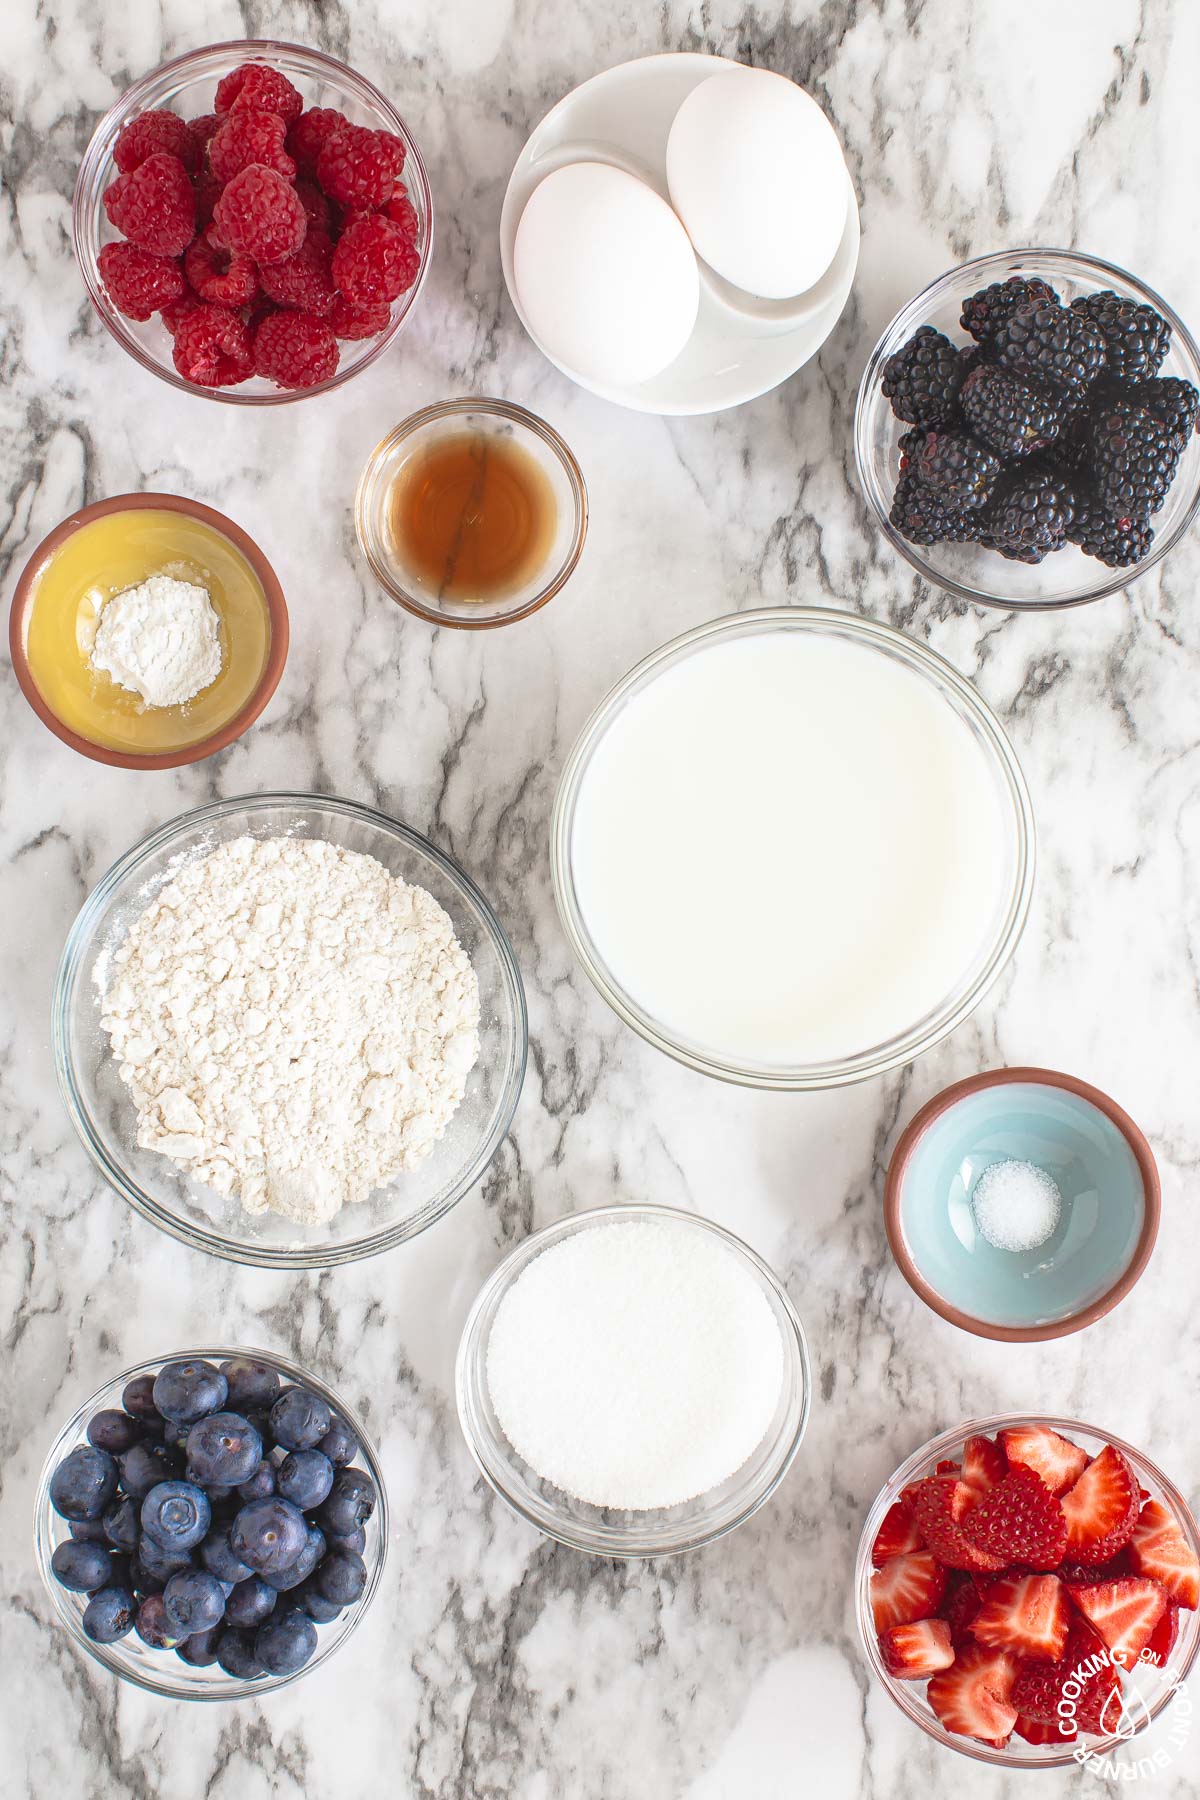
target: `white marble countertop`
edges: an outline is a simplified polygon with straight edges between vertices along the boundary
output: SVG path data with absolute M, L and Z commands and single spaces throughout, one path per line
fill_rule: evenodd
M 292 608 L 293 649 L 275 702 L 244 741 L 198 768 L 138 776 L 86 763 L 44 731 L 7 674 L 0 684 L 3 790 L 0 1358 L 0 1793 L 338 1800 L 386 1791 L 425 1800 L 786 1800 L 1015 1794 L 1024 1784 L 936 1749 L 868 1678 L 854 1632 L 849 1579 L 863 1510 L 904 1453 L 968 1414 L 1034 1406 L 1077 1415 L 1141 1443 L 1194 1495 L 1200 1488 L 1200 1342 L 1187 1200 L 1199 1165 L 1200 802 L 1197 798 L 1200 533 L 1128 594 L 1063 614 L 1021 616 L 957 606 L 915 580 L 871 525 L 853 476 L 849 421 L 868 348 L 899 302 L 965 255 L 1022 243 L 1079 245 L 1130 268 L 1200 321 L 1195 73 L 1200 64 L 1200 10 L 1185 0 L 879 0 L 586 9 L 562 0 L 380 0 L 376 6 L 279 0 L 9 2 L 0 12 L 2 554 L 6 596 L 38 538 L 81 503 L 144 486 L 185 492 L 227 510 L 266 547 Z M 763 1096 L 709 1084 L 647 1048 L 612 1016 L 571 961 L 550 897 L 546 827 L 557 770 L 584 716 L 616 677 L 666 637 L 731 608 L 792 600 L 858 608 L 929 641 L 975 681 L 1005 722 L 1028 775 L 1041 832 L 1034 914 L 1014 962 L 978 1012 L 936 1052 L 893 1077 L 824 1096 Z M 387 1256 L 308 1278 L 231 1267 L 192 1253 L 139 1218 L 97 1180 L 69 1128 L 50 1067 L 47 1012 L 55 962 L 79 903 L 114 858 L 149 827 L 201 801 L 277 785 L 367 799 L 431 835 L 475 875 L 512 933 L 529 995 L 532 1056 L 514 1130 L 485 1181 L 424 1238 Z M 166 55 L 224 37 L 270 33 L 313 41 L 360 67 L 394 97 L 425 149 L 442 222 L 431 282 L 407 332 L 371 374 L 325 400 L 254 415 L 177 394 L 127 361 L 91 313 L 69 249 L 70 188 L 96 115 Z M 568 385 L 525 339 L 501 286 L 496 223 L 511 162 L 545 107 L 588 74 L 642 52 L 710 49 L 776 67 L 814 89 L 843 134 L 862 209 L 862 263 L 847 314 L 817 360 L 770 397 L 719 417 L 667 422 L 615 409 Z M 29 1550 L 32 1487 L 53 1427 L 111 1371 L 165 1348 L 216 1337 L 275 1345 L 357 1396 L 382 1445 L 395 1523 L 385 1587 L 350 1647 L 309 1679 L 256 1705 L 174 1706 L 113 1682 L 52 1627 Z M 781 1271 L 810 1334 L 818 1390 L 808 1440 L 780 1495 L 733 1538 L 680 1562 L 628 1567 L 589 1561 L 546 1543 L 484 1491 L 461 1442 L 450 1392 L 454 1349 L 469 1300 L 508 1244 L 562 1212 L 621 1196 L 688 1205 L 737 1229 Z M 921 1306 L 890 1261 L 881 1220 L 882 1171 L 903 1121 L 946 1081 L 1007 1060 L 1071 1070 L 1113 1092 L 1150 1134 L 1164 1177 L 1163 1231 L 1147 1277 L 1117 1312 L 1091 1331 L 1044 1347 L 989 1344 L 958 1332 Z M 385 429 L 423 402 L 483 390 L 526 402 L 564 432 L 590 481 L 593 527 L 571 587 L 532 621 L 498 634 L 434 633 L 380 597 L 356 549 L 348 506 L 358 467 Z M 1195 1751 L 1151 1786 L 1167 1800 L 1200 1792 Z M 1090 1776 L 1043 1776 L 1038 1794 L 1084 1793 Z

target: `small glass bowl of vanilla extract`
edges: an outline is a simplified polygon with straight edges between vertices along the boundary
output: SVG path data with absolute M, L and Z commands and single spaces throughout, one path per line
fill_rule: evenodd
M 368 562 L 384 590 L 408 610 L 433 623 L 477 630 L 510 623 L 536 612 L 560 590 L 577 566 L 587 532 L 588 508 L 586 485 L 577 461 L 557 431 L 526 409 L 497 399 L 466 399 L 429 406 L 398 425 L 374 450 L 360 480 L 355 503 L 356 532 Z

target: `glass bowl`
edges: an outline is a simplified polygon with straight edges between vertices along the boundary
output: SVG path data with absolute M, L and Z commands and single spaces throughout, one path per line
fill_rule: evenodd
M 232 405 L 279 405 L 331 391 L 371 365 L 396 338 L 421 293 L 431 257 L 434 227 L 432 192 L 420 152 L 402 117 L 369 80 L 335 59 L 307 46 L 267 39 L 249 39 L 221 43 L 186 53 L 144 76 L 100 119 L 81 163 L 73 197 L 72 229 L 76 255 L 95 308 L 112 336 L 139 364 L 183 391 Z M 414 285 L 393 303 L 389 325 L 376 339 L 339 342 L 340 364 L 333 377 L 306 390 L 284 390 L 257 376 L 235 388 L 202 388 L 182 378 L 173 366 L 171 337 L 157 315 L 144 324 L 126 318 L 115 309 L 98 274 L 98 255 L 106 243 L 120 240 L 105 216 L 101 196 L 117 174 L 111 151 L 121 130 L 134 115 L 150 109 L 170 109 L 191 118 L 210 113 L 218 82 L 246 61 L 261 61 L 284 74 L 299 88 L 307 108 L 328 106 L 354 123 L 391 132 L 403 140 L 407 151 L 402 179 L 417 215 L 420 265 Z
M 329 1267 L 377 1253 L 414 1237 L 450 1209 L 479 1180 L 507 1133 L 523 1081 L 528 1043 L 524 991 L 511 947 L 488 903 L 465 873 L 419 834 L 367 806 L 317 795 L 275 793 L 229 799 L 182 815 L 156 830 L 127 852 L 92 891 L 71 928 L 58 969 L 52 1007 L 52 1044 L 60 1090 L 83 1145 L 104 1177 L 146 1218 L 191 1246 L 233 1261 L 282 1268 Z M 247 1215 L 238 1203 L 194 1182 L 170 1160 L 136 1145 L 134 1106 L 110 1053 L 93 976 L 155 894 L 177 875 L 183 863 L 235 838 L 286 836 L 320 839 L 375 858 L 392 873 L 429 891 L 448 914 L 479 981 L 481 1051 L 462 1102 L 433 1152 L 415 1169 L 402 1173 L 360 1205 L 346 1205 L 327 1226 L 299 1226 L 273 1214 Z
M 173 1699 L 212 1701 L 249 1699 L 297 1681 L 325 1662 L 344 1644 L 363 1618 L 380 1584 L 389 1538 L 388 1500 L 379 1456 L 355 1411 L 333 1390 L 307 1370 L 271 1352 L 245 1346 L 228 1347 L 173 1350 L 131 1366 L 108 1381 L 84 1403 L 63 1428 L 51 1446 L 38 1481 L 34 1522 L 34 1556 L 56 1620 L 80 1647 L 113 1674 L 151 1692 Z M 241 1355 L 257 1359 L 275 1369 L 288 1382 L 300 1383 L 314 1391 L 351 1426 L 359 1441 L 358 1463 L 373 1477 L 378 1497 L 375 1511 L 365 1526 L 367 1581 L 361 1600 L 330 1623 L 318 1626 L 318 1644 L 310 1660 L 292 1675 L 266 1675 L 247 1681 L 231 1677 L 217 1665 L 193 1667 L 168 1650 L 152 1649 L 133 1631 L 112 1644 L 97 1644 L 83 1632 L 82 1619 L 88 1596 L 67 1590 L 54 1576 L 50 1561 L 56 1546 L 70 1537 L 68 1523 L 52 1508 L 48 1487 L 55 1468 L 67 1453 L 86 1442 L 86 1427 L 94 1413 L 105 1408 L 120 1409 L 123 1389 L 136 1375 L 157 1373 L 165 1362 L 196 1357 L 216 1362 Z
M 355 502 L 355 522 L 360 545 L 381 587 L 407 610 L 432 623 L 474 630 L 504 625 L 529 616 L 555 596 L 571 576 L 579 560 L 587 533 L 588 505 L 584 476 L 573 454 L 558 433 L 528 410 L 501 400 L 484 398 L 443 402 L 421 410 L 393 429 L 374 449 L 360 479 Z M 439 442 L 465 433 L 513 443 L 531 457 L 550 485 L 556 509 L 553 539 L 536 573 L 506 595 L 476 600 L 446 597 L 406 562 L 388 503 L 395 483 L 408 464 Z
M 481 1289 L 464 1326 L 456 1363 L 456 1393 L 460 1420 L 470 1453 L 487 1482 L 518 1514 L 554 1540 L 570 1548 L 605 1557 L 630 1559 L 672 1555 L 709 1543 L 742 1525 L 777 1489 L 797 1453 L 807 1427 L 810 1405 L 809 1357 L 803 1327 L 778 1276 L 740 1239 L 709 1220 L 677 1209 L 651 1204 L 619 1204 L 572 1214 L 536 1232 L 510 1251 Z M 784 1382 L 772 1424 L 751 1458 L 728 1479 L 702 1495 L 670 1507 L 639 1510 L 605 1509 L 570 1495 L 539 1476 L 509 1444 L 492 1405 L 486 1371 L 490 1333 L 501 1303 L 521 1274 L 541 1252 L 584 1229 L 603 1224 L 654 1220 L 685 1223 L 726 1243 L 755 1280 L 778 1325 L 784 1347 Z
M 1020 249 L 976 258 L 938 277 L 894 316 L 871 354 L 858 389 L 854 427 L 855 457 L 860 483 L 880 528 L 891 544 L 924 579 L 965 601 L 1013 609 L 1049 609 L 1082 604 L 1124 589 L 1162 561 L 1193 523 L 1200 508 L 1200 438 L 1191 436 L 1162 510 L 1154 517 L 1154 540 L 1148 555 L 1132 568 L 1112 569 L 1069 544 L 1036 566 L 1011 561 L 976 544 L 916 546 L 901 536 L 888 518 L 898 475 L 900 435 L 911 428 L 895 417 L 881 387 L 884 363 L 922 325 L 929 324 L 965 347 L 971 341 L 958 323 L 962 304 L 973 292 L 1013 276 L 1044 278 L 1065 302 L 1108 288 L 1155 308 L 1172 326 L 1171 348 L 1160 373 L 1200 385 L 1200 351 L 1190 332 L 1163 299 L 1123 269 L 1096 258 L 1066 250 Z
M 899 1680 L 885 1669 L 878 1648 L 870 1601 L 871 1551 L 883 1519 L 906 1485 L 933 1473 L 941 1459 L 960 1460 L 964 1440 L 975 1434 L 995 1435 L 1001 1429 L 1042 1425 L 1072 1439 L 1093 1456 L 1110 1443 L 1127 1458 L 1143 1489 L 1171 1507 L 1193 1551 L 1200 1555 L 1200 1533 L 1188 1504 L 1167 1477 L 1140 1452 L 1115 1435 L 1074 1420 L 1038 1414 L 1014 1413 L 969 1421 L 934 1438 L 906 1459 L 878 1494 L 866 1518 L 856 1557 L 855 1600 L 859 1630 L 868 1666 L 903 1712 L 940 1744 L 974 1760 L 1005 1768 L 1048 1768 L 1070 1766 L 1076 1761 L 1071 1744 L 1031 1745 L 1014 1736 L 1003 1749 L 946 1730 L 927 1701 L 924 1682 Z M 1103 1739 L 1088 1736 L 1079 1742 L 1101 1754 L 1141 1731 L 1162 1712 L 1186 1680 L 1200 1648 L 1200 1612 L 1180 1610 L 1178 1636 L 1166 1669 L 1139 1662 L 1125 1684 L 1127 1716 L 1135 1728 Z
M 740 612 L 699 626 L 652 652 L 614 687 L 585 724 L 564 766 L 556 795 L 551 826 L 551 865 L 556 902 L 566 934 L 588 977 L 615 1012 L 648 1042 L 696 1071 L 747 1086 L 792 1091 L 839 1087 L 902 1066 L 941 1040 L 970 1014 L 1003 969 L 1021 936 L 1032 897 L 1035 863 L 1035 830 L 1030 797 L 1016 757 L 999 723 L 971 684 L 937 653 L 889 626 L 855 614 L 795 606 Z M 628 993 L 602 957 L 583 915 L 573 867 L 573 836 L 580 797 L 590 761 L 614 718 L 657 678 L 715 642 L 759 635 L 798 632 L 836 638 L 866 647 L 919 676 L 969 730 L 982 748 L 994 779 L 1006 836 L 1004 882 L 982 947 L 953 990 L 921 1018 L 892 1038 L 836 1060 L 804 1064 L 761 1063 L 721 1056 L 707 1047 L 683 1041 Z

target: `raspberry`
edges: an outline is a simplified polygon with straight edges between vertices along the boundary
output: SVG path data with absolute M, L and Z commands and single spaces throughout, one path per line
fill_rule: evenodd
M 266 317 L 254 336 L 254 364 L 256 373 L 287 388 L 300 389 L 312 387 L 331 378 L 338 366 L 339 352 L 334 334 L 327 322 L 304 312 L 281 311 Z
M 252 165 L 233 178 L 216 203 L 213 222 L 221 238 L 230 249 L 253 257 L 260 265 L 273 263 L 293 254 L 302 245 L 308 224 L 302 205 L 290 183 L 273 169 Z
M 199 116 L 189 122 L 189 130 L 198 149 L 201 159 L 210 141 L 222 122 L 221 118 L 215 112 Z
M 383 206 L 391 196 L 403 169 L 405 150 L 403 142 L 395 135 L 345 123 L 340 130 L 329 134 L 317 159 L 317 176 L 322 189 L 333 199 L 350 208 L 375 208 Z
M 254 359 L 246 326 L 236 313 L 217 305 L 203 304 L 180 317 L 175 327 L 173 360 L 177 371 L 193 384 L 206 387 L 236 385 L 254 373 Z
M 251 107 L 275 113 L 288 123 L 298 118 L 303 110 L 303 100 L 298 90 L 279 72 L 262 63 L 250 62 L 233 71 L 222 79 L 218 86 L 214 103 L 217 114 L 224 114 L 236 107 Z
M 160 317 L 169 334 L 174 336 L 180 325 L 204 304 L 192 293 L 186 292 L 177 299 L 173 300 L 160 309 Z
M 253 300 L 258 290 L 258 273 L 255 263 L 244 254 L 232 252 L 219 242 L 211 227 L 196 238 L 185 254 L 184 271 L 192 288 L 201 299 L 233 308 L 245 305 Z
M 178 263 L 173 259 L 157 255 L 130 243 L 111 243 L 101 249 L 98 259 L 98 269 L 109 296 L 117 310 L 128 318 L 144 322 L 163 306 L 177 299 L 184 291 L 184 282 Z
M 176 157 L 190 173 L 199 167 L 201 150 L 187 122 L 168 110 L 151 110 L 136 116 L 125 125 L 117 138 L 113 151 L 113 158 L 119 173 L 131 173 L 153 154 L 161 152 Z
M 300 249 L 293 255 L 264 269 L 261 278 L 264 293 L 282 307 L 294 308 L 321 317 L 330 314 L 337 296 L 330 270 L 333 246 L 327 233 L 310 228 Z
M 224 185 L 246 168 L 255 164 L 273 169 L 290 182 L 295 178 L 295 165 L 284 149 L 285 129 L 283 121 L 274 113 L 240 106 L 227 114 L 208 146 L 209 166 L 214 177 Z
M 195 196 L 184 165 L 173 154 L 153 153 L 131 173 L 120 175 L 104 194 L 103 205 L 110 223 L 133 243 L 162 255 L 175 256 L 185 250 L 195 234 Z
M 336 337 L 343 340 L 360 340 L 375 337 L 387 327 L 391 319 L 390 303 L 385 301 L 373 302 L 362 308 L 355 308 L 340 292 L 336 298 L 330 317 L 330 323 Z
M 401 185 L 381 210 L 384 216 L 399 227 L 404 234 L 415 241 L 419 232 L 419 222 L 416 210 L 405 188 Z
M 359 218 L 345 228 L 334 252 L 332 269 L 334 282 L 356 310 L 381 301 L 391 302 L 413 285 L 420 265 L 420 258 L 414 244 L 389 220 L 378 214 Z
M 290 126 L 287 135 L 286 147 L 299 169 L 311 176 L 315 175 L 318 156 L 328 138 L 336 131 L 342 130 L 347 125 L 341 114 L 329 108 L 313 108 L 303 112 Z
M 196 221 L 198 230 L 204 230 L 211 222 L 216 203 L 222 191 L 222 185 L 209 171 L 205 170 L 195 177 Z
M 310 227 L 329 232 L 332 221 L 332 211 L 331 204 L 315 183 L 309 180 L 301 179 L 296 182 L 296 192 L 305 211 Z

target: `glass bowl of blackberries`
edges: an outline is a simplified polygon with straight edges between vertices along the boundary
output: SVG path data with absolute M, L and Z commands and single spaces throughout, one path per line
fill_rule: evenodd
M 876 346 L 861 380 L 855 416 L 855 454 L 860 481 L 885 535 L 923 578 L 966 601 L 1010 608 L 1052 608 L 1080 604 L 1125 588 L 1165 558 L 1200 512 L 1200 351 L 1188 330 L 1158 294 L 1115 265 L 1070 251 L 1025 249 L 973 259 L 941 276 L 896 314 Z
M 328 1659 L 365 1615 L 382 1576 L 388 1533 L 387 1502 L 377 1455 L 356 1416 L 329 1387 L 287 1360 L 256 1348 L 181 1351 L 127 1368 L 92 1396 L 65 1426 L 50 1449 L 39 1485 L 35 1524 L 35 1555 L 56 1618 L 74 1640 L 112 1673 L 168 1698 L 231 1701 L 283 1686 Z

